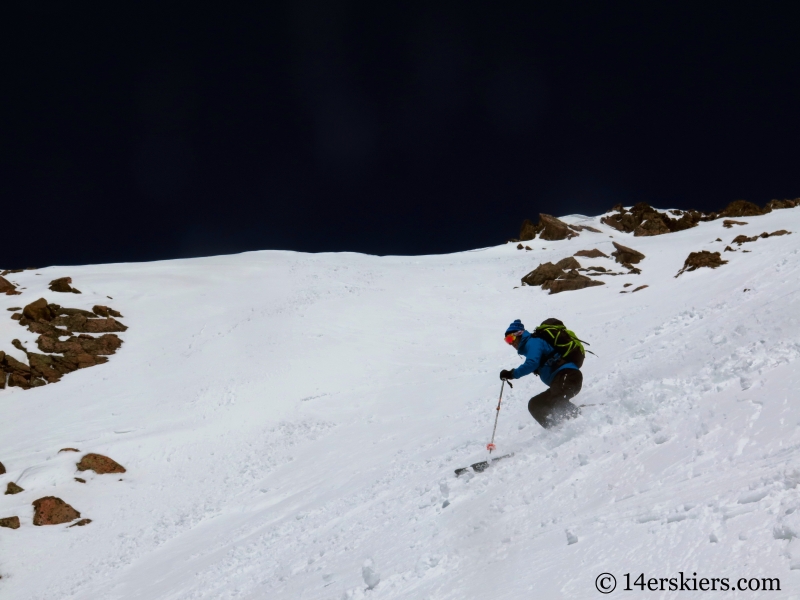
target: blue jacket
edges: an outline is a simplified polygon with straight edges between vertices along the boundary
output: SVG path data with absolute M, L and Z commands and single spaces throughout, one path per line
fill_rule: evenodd
M 562 357 L 559 353 L 554 351 L 554 347 L 541 338 L 532 336 L 528 331 L 524 331 L 518 351 L 519 355 L 525 357 L 525 362 L 513 371 L 515 380 L 538 370 L 538 375 L 545 384 L 550 386 L 556 373 L 565 369 L 579 369 L 573 362 L 566 363 L 555 369 L 551 368 Z

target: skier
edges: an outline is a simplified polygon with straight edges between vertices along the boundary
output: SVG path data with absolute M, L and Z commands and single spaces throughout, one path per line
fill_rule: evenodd
M 580 409 L 569 401 L 580 392 L 582 385 L 582 373 L 576 363 L 565 361 L 557 350 L 543 338 L 536 336 L 525 330 L 524 326 L 518 318 L 508 328 L 505 333 L 505 341 L 516 349 L 519 355 L 525 357 L 525 362 L 515 369 L 500 371 L 500 378 L 506 380 L 518 379 L 531 373 L 536 373 L 549 388 L 529 400 L 528 409 L 533 418 L 545 428 L 553 427 L 566 419 L 574 418 L 580 414 Z

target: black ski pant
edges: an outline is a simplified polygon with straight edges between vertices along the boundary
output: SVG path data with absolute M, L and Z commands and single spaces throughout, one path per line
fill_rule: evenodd
M 545 391 L 531 398 L 528 404 L 528 409 L 533 418 L 545 428 L 549 428 L 558 424 L 564 420 L 576 417 L 580 414 L 580 409 L 569 401 L 580 392 L 582 385 L 582 373 L 576 369 L 564 369 L 556 374 L 549 388 Z

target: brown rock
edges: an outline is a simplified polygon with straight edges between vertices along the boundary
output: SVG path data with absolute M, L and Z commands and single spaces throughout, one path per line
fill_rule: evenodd
M 523 245 L 520 243 L 517 245 L 517 249 L 521 250 L 523 249 Z
M 4 278 L 5 277 L 0 276 L 0 293 L 8 294 L 16 291 L 16 286 Z
M 779 209 L 793 208 L 800 205 L 800 198 L 793 200 L 771 200 L 766 204 L 765 208 L 770 210 Z
M 63 448 L 58 451 L 59 453 L 64 452 L 80 452 L 80 450 L 75 448 L 67 447 L 68 448 Z
M 55 315 L 44 298 L 41 298 L 24 307 L 23 312 L 23 316 L 34 322 L 42 320 L 47 322 L 52 321 Z
M 63 277 L 54 280 L 50 282 L 49 287 L 50 291 L 65 293 L 76 293 L 80 294 L 81 292 L 75 288 L 71 287 L 72 279 L 69 277 Z
M 586 230 L 595 233 L 603 233 L 597 229 L 590 226 L 584 225 L 573 225 L 571 224 L 567 226 L 573 230 L 578 232 Z
M 592 249 L 590 250 L 583 250 L 576 252 L 574 256 L 578 256 L 590 258 L 608 257 L 608 255 L 597 249 Z
M 575 258 L 571 257 L 567 257 L 557 262 L 556 265 L 559 268 L 563 270 L 577 269 L 582 268 L 580 264 Z
M 757 216 L 768 213 L 772 209 L 762 209 L 756 204 L 743 200 L 737 200 L 732 202 L 722 211 L 718 213 L 717 218 L 726 217 L 740 217 Z
M 556 279 L 563 274 L 563 270 L 552 263 L 548 262 L 539 265 L 536 269 L 524 276 L 521 281 L 525 284 L 531 286 L 537 286 L 541 285 L 547 281 Z
M 13 482 L 8 482 L 6 491 L 4 495 L 14 495 L 25 490 Z
M 37 340 L 37 345 L 42 352 L 71 354 L 108 355 L 114 354 L 122 344 L 122 340 L 115 334 L 105 334 L 96 338 L 83 334 L 76 337 L 71 337 L 64 341 L 60 341 L 54 337 L 45 335 L 41 336 Z
M 526 245 L 524 248 L 526 251 L 531 251 L 532 249 L 531 247 Z
M 534 239 L 538 233 L 541 240 L 553 241 L 567 239 L 580 235 L 571 230 L 567 224 L 560 220 L 550 215 L 544 214 L 539 214 L 539 224 L 534 225 L 527 219 L 523 222 L 520 233 L 520 241 L 528 241 Z
M 727 228 L 731 228 L 734 225 L 745 225 L 749 224 L 747 222 L 731 220 L 726 218 L 723 222 L 723 227 Z
M 660 235 L 670 233 L 670 229 L 665 222 L 661 215 L 649 218 L 646 220 L 634 230 L 634 236 L 649 236 Z
M 25 374 L 30 374 L 30 367 L 19 361 L 6 353 L 3 360 L 3 366 L 6 371 L 12 373 L 17 372 Z
M 645 256 L 644 254 L 622 245 L 616 242 L 612 242 L 616 250 L 612 254 L 617 262 L 626 266 L 639 263 Z
M 110 458 L 99 454 L 90 453 L 83 456 L 81 460 L 77 465 L 78 471 L 94 470 L 97 474 L 120 473 L 125 473 L 126 469 Z
M 53 320 L 53 326 L 65 327 L 69 332 L 90 333 L 123 332 L 127 330 L 126 326 L 112 318 L 94 318 L 90 319 L 82 315 L 76 314 L 66 316 L 59 316 Z
M 0 475 L 5 474 L 6 472 L 6 470 L 3 464 L 0 461 Z
M 745 243 L 757 241 L 760 237 L 758 236 L 749 237 L 744 235 L 738 235 L 733 239 L 731 243 L 735 243 L 739 245 Z
M 85 484 L 86 482 L 87 481 L 81 478 L 75 477 L 74 479 L 76 482 L 83 483 Z
M 18 387 L 22 389 L 31 389 L 31 380 L 30 375 L 25 375 L 21 373 L 14 372 L 10 374 L 8 381 L 8 387 Z
M 22 310 L 22 307 L 12 307 L 7 309 L 10 312 L 18 311 Z
M 542 228 L 541 224 L 535 226 L 530 220 L 526 219 L 523 222 L 521 227 L 519 241 L 528 241 L 534 239 L 539 232 Z
M 14 320 L 18 321 L 22 318 L 22 314 L 20 313 L 14 313 L 13 315 L 12 313 L 11 319 Z
M 49 383 L 53 383 L 58 382 L 63 374 L 59 370 L 55 368 L 55 364 L 52 357 L 43 354 L 29 353 L 28 357 L 32 374 L 36 377 L 41 377 Z
M 633 290 L 632 289 L 632 293 L 646 288 L 650 286 L 647 285 L 643 285 L 639 286 Z
M 779 236 L 791 234 L 792 233 L 786 230 L 779 230 L 768 234 L 768 237 Z
M 32 503 L 34 507 L 34 515 L 33 524 L 36 526 L 53 525 L 65 523 L 75 520 L 81 516 L 79 512 L 61 499 L 53 496 L 48 496 L 36 500 Z
M 633 284 L 629 283 L 626 283 L 622 286 L 626 288 L 631 286 Z
M 540 214 L 540 224 L 544 225 L 539 237 L 540 240 L 554 241 L 572 238 L 579 234 L 570 230 L 566 223 L 550 215 Z
M 567 291 L 573 291 L 589 287 L 604 285 L 604 282 L 592 279 L 580 274 L 574 270 L 564 274 L 560 279 L 547 281 L 542 285 L 542 289 L 549 290 L 551 295 Z
M 64 308 L 58 307 L 56 314 L 59 316 L 65 316 L 80 315 L 87 318 L 95 318 L 98 316 L 94 313 L 86 310 L 69 308 Z M 49 305 L 52 307 L 58 305 Z
M 20 526 L 20 522 L 18 516 L 11 516 L 13 517 L 0 518 L 0 527 L 2 527 L 14 529 L 18 529 Z
M 87 518 L 84 518 L 73 524 L 68 526 L 68 528 L 74 527 L 77 526 L 84 526 L 92 522 L 92 520 Z
M 676 278 L 685 271 L 693 271 L 701 267 L 716 268 L 726 263 L 729 261 L 722 260 L 719 252 L 699 251 L 701 252 L 692 252 L 685 261 L 684 267 L 676 274 Z
M 597 266 L 591 266 L 587 269 L 590 270 L 599 272 L 603 272 L 603 273 L 607 272 L 607 269 L 603 268 L 605 267 Z

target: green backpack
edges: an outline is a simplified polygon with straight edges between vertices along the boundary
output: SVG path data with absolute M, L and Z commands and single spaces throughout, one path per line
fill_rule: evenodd
M 589 344 L 579 339 L 572 331 L 567 329 L 563 322 L 554 318 L 548 318 L 532 332 L 532 336 L 543 339 L 549 343 L 554 349 L 554 353 L 558 353 L 562 357 L 553 365 L 554 369 L 568 362 L 574 363 L 580 369 L 585 359 L 586 351 L 583 344 Z M 541 362 L 545 363 L 552 358 L 552 354 L 547 357 Z

